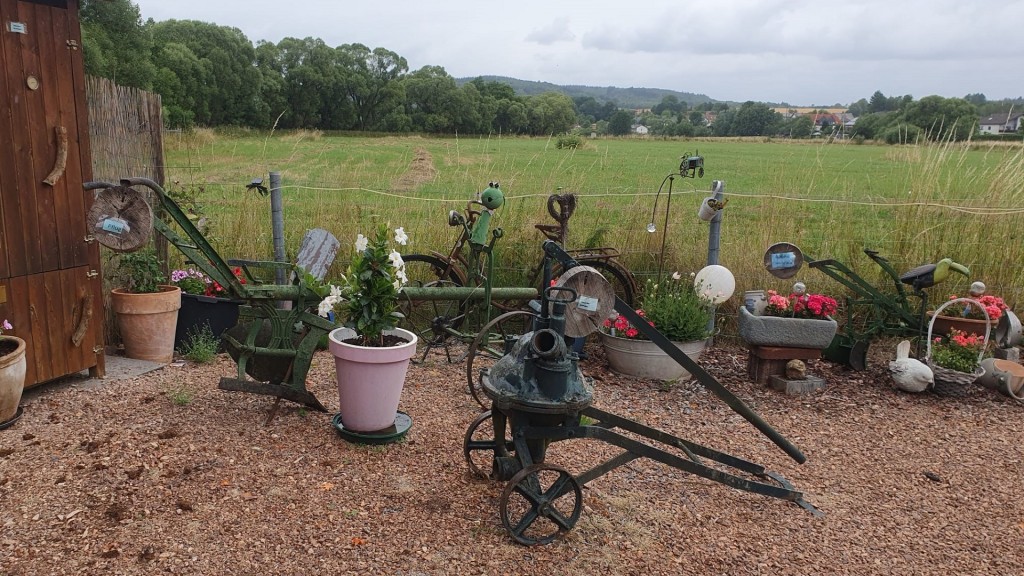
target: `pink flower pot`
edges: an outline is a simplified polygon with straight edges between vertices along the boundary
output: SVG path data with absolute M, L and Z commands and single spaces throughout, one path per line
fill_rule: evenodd
M 397 329 L 384 332 L 408 341 L 403 344 L 391 347 L 367 347 L 350 344 L 343 341 L 356 337 L 355 331 L 348 328 L 339 328 L 329 332 L 329 348 L 335 359 L 339 396 L 341 420 L 345 428 L 357 432 L 374 432 L 386 429 L 394 425 L 402 389 L 410 360 L 416 351 L 417 336 L 407 330 Z

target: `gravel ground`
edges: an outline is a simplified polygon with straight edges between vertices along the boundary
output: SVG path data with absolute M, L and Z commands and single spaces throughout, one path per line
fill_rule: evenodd
M 992 574 L 1024 574 L 1024 406 L 987 390 L 961 400 L 895 392 L 881 358 L 866 372 L 849 372 L 825 362 L 811 362 L 809 372 L 827 380 L 827 389 L 802 397 L 787 396 L 747 381 L 745 351 L 722 344 L 706 353 L 701 364 L 809 457 L 799 466 L 709 392 L 694 383 L 667 385 L 615 375 L 606 369 L 599 349 L 591 345 L 583 372 L 595 379 L 595 406 L 760 464 L 788 478 L 825 516 L 819 519 L 792 503 L 742 492 L 642 458 L 585 485 L 583 516 L 567 537 L 547 546 L 525 547 L 514 543 L 499 523 L 499 502 L 504 483 L 472 478 L 462 456 L 463 435 L 479 410 L 465 389 L 463 365 L 448 365 L 440 353 L 411 368 L 400 407 L 415 420 L 405 442 L 381 447 L 352 446 L 330 428 L 330 416 L 284 403 L 268 424 L 272 398 L 216 390 L 218 377 L 234 374 L 234 365 L 224 355 L 211 364 L 167 367 L 134 379 L 109 382 L 94 390 L 56 382 L 33 394 L 21 421 L 0 433 L 0 574 L 379 574 L 402 575 L 479 574 Z M 614 451 L 589 439 L 553 444 L 546 461 L 579 473 Z M 308 386 L 331 410 L 337 406 L 332 359 L 318 352 Z

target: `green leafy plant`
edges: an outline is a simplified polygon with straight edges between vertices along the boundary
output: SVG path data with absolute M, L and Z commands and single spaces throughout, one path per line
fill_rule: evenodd
M 198 363 L 207 363 L 213 360 L 217 356 L 218 343 L 218 339 L 213 333 L 209 325 L 202 324 L 189 331 L 181 345 L 179 351 L 184 357 L 191 361 Z
M 931 362 L 941 367 L 959 372 L 972 373 L 979 367 L 979 355 L 984 348 L 985 342 L 984 337 L 974 334 L 969 335 L 962 331 L 953 328 L 948 335 L 934 338 L 931 351 Z
M 404 262 L 399 252 L 389 246 L 389 232 L 386 226 L 381 225 L 372 240 L 359 233 L 355 243 L 356 253 L 349 266 L 342 285 L 312 286 L 323 298 L 317 312 L 324 317 L 329 317 L 330 312 L 338 312 L 346 326 L 356 331 L 361 345 L 371 347 L 385 347 L 383 332 L 395 328 L 402 315 L 398 310 L 398 300 L 400 291 L 407 281 Z M 404 246 L 409 238 L 401 227 L 394 230 L 394 242 Z
M 129 293 L 152 293 L 161 291 L 159 286 L 167 281 L 167 279 L 161 267 L 161 263 L 154 250 L 142 250 L 135 252 L 121 254 L 117 263 L 117 276 L 120 283 Z
M 186 406 L 191 403 L 194 397 L 193 392 L 188 388 L 184 386 L 180 386 L 169 392 L 169 398 L 171 399 L 172 403 L 178 406 Z
M 196 295 L 203 295 L 208 294 L 208 287 L 211 283 L 210 279 L 201 271 L 191 268 L 181 269 L 173 270 L 171 274 L 171 284 L 179 287 L 184 293 Z
M 677 271 L 668 279 L 660 283 L 648 281 L 640 301 L 641 307 L 635 311 L 671 341 L 682 342 L 701 340 L 707 337 L 711 311 L 709 302 L 699 294 L 698 290 L 691 282 L 683 281 L 681 276 Z M 630 324 L 623 316 L 604 321 L 605 332 L 620 337 L 631 339 L 646 339 L 638 329 Z

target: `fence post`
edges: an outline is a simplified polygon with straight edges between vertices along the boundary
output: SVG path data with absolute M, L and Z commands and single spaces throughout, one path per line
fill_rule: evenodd
M 708 252 L 706 265 L 714 265 L 719 263 L 721 221 L 724 210 L 718 210 L 710 222 L 709 231 Z M 714 180 L 712 183 L 712 188 L 713 196 L 716 201 L 720 201 L 724 199 L 724 193 L 725 185 L 724 181 Z M 715 318 L 717 307 L 712 307 L 712 311 L 708 323 L 708 331 L 711 335 L 708 339 L 708 345 L 713 344 L 715 328 Z
M 269 176 L 270 180 L 270 191 L 272 218 L 272 228 L 274 259 L 278 262 L 287 262 L 286 257 L 284 239 L 283 207 L 281 187 L 281 176 L 280 172 L 270 172 Z M 285 284 L 287 278 L 285 269 L 278 267 L 275 271 L 275 283 L 279 285 Z

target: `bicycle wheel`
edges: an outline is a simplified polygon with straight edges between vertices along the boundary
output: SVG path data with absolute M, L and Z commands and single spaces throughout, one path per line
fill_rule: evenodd
M 536 314 L 521 309 L 500 315 L 492 320 L 479 332 L 468 350 L 466 360 L 466 373 L 469 390 L 475 401 L 484 409 L 490 409 L 490 401 L 481 389 L 480 374 L 482 370 L 488 368 L 509 351 L 518 338 L 532 329 L 532 324 Z
M 635 297 L 634 290 L 634 283 L 630 281 L 627 271 L 619 265 L 610 263 L 605 260 L 597 259 L 590 259 L 589 261 L 585 255 L 577 258 L 579 264 L 592 267 L 604 276 L 612 286 L 616 296 L 625 302 L 632 308 L 635 306 L 634 301 Z M 561 268 L 560 266 L 555 269 L 555 276 L 561 275 Z
M 399 310 L 405 317 L 400 323 L 402 327 L 414 333 L 426 344 L 438 344 L 446 338 L 448 328 L 457 329 L 464 319 L 465 302 L 450 300 L 412 300 L 400 297 Z M 403 256 L 408 280 L 407 286 L 423 288 L 461 287 L 462 283 L 443 259 L 431 255 L 417 254 Z

